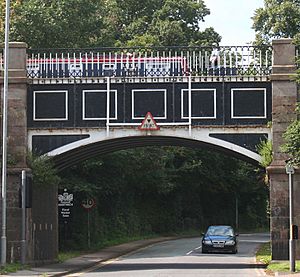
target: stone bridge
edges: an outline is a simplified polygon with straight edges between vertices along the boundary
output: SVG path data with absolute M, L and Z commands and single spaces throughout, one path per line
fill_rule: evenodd
M 152 145 L 173 145 L 210 148 L 258 165 L 261 158 L 257 152 L 257 145 L 263 140 L 272 140 L 274 159 L 268 170 L 270 181 L 272 259 L 288 259 L 289 220 L 288 197 L 288 178 L 285 172 L 285 161 L 288 157 L 279 150 L 283 142 L 282 134 L 295 115 L 294 111 L 298 95 L 296 84 L 291 77 L 295 74 L 295 48 L 288 39 L 273 41 L 272 47 L 262 50 L 255 47 L 222 47 L 218 49 L 218 57 L 211 58 L 211 48 L 179 48 L 147 50 L 127 49 L 74 51 L 70 53 L 49 51 L 39 52 L 26 49 L 25 43 L 11 43 L 9 65 L 8 140 L 7 229 L 7 259 L 20 259 L 20 238 L 21 210 L 18 206 L 18 190 L 21 169 L 27 169 L 26 156 L 28 149 L 52 156 L 58 169 L 62 170 L 78 162 L 100 154 L 130 148 Z M 27 209 L 27 242 L 28 246 L 27 261 L 53 261 L 58 252 L 57 189 L 54 185 L 41 189 L 34 187 L 32 208 Z M 295 223 L 300 224 L 300 208 L 299 171 L 295 173 Z M 139 130 L 140 126 L 147 112 L 151 113 L 160 130 Z M 4 64 L 0 55 L 0 67 Z

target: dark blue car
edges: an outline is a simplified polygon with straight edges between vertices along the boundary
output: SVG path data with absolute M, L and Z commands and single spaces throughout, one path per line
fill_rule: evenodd
M 235 233 L 233 228 L 230 226 L 222 226 L 216 225 L 218 226 L 209 226 L 207 230 L 203 235 L 202 242 L 202 253 L 217 252 L 224 252 L 237 253 L 237 238 L 235 238 L 239 235 Z

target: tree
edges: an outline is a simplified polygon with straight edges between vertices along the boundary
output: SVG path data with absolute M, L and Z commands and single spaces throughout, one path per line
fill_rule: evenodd
M 121 7 L 120 16 L 120 35 L 117 44 L 130 46 L 137 45 L 149 46 L 150 45 L 165 46 L 188 45 L 207 45 L 213 42 L 219 43 L 221 38 L 212 28 L 208 28 L 201 32 L 200 23 L 204 21 L 204 17 L 210 13 L 202 0 L 198 1 L 188 0 L 169 0 L 159 1 L 155 0 L 141 1 L 133 1 L 117 0 L 118 7 Z
M 12 6 L 11 27 L 11 40 L 24 41 L 31 47 L 37 48 L 54 47 L 68 47 L 72 48 L 79 47 L 88 47 L 98 45 L 99 41 L 103 42 L 106 38 L 103 37 L 102 30 L 105 27 L 103 18 L 105 14 L 104 1 L 100 0 L 85 1 L 83 0 L 65 0 L 55 1 L 51 0 L 47 1 L 39 0 L 28 0 L 17 2 Z M 3 19 L 3 14 L 1 18 Z
M 6 5 L 5 0 L 0 0 L 0 42 L 3 41 L 4 41 L 4 33 L 5 21 L 5 17 Z M 20 5 L 22 0 L 11 0 L 10 3 L 10 9 L 12 16 L 13 16 L 15 8 Z
M 254 23 L 253 26 L 256 32 L 256 44 L 270 43 L 271 39 L 288 37 L 293 38 L 295 44 L 300 45 L 300 0 L 264 0 L 265 7 L 257 9 L 253 18 Z M 294 164 L 300 164 L 300 138 L 299 103 L 296 111 L 298 118 L 293 121 L 288 127 L 284 135 L 285 141 L 286 141 L 282 148 L 286 153 L 290 154 Z M 297 82 L 300 83 L 300 72 L 298 69 Z
M 266 214 L 267 192 L 267 187 L 258 180 L 256 170 L 253 166 L 221 154 L 201 149 L 195 149 L 180 147 L 146 147 L 120 151 L 103 156 L 88 160 L 67 170 L 62 173 L 62 186 L 67 188 L 75 194 L 74 199 L 82 199 L 88 196 L 96 199 L 97 205 L 94 212 L 98 214 L 93 220 L 97 227 L 93 239 L 97 243 L 120 236 L 136 235 L 135 236 L 157 233 L 170 233 L 193 229 L 198 230 L 203 229 L 212 222 L 234 224 L 235 212 L 235 200 L 238 196 L 240 200 L 241 223 L 244 228 L 266 226 L 267 222 Z M 85 215 L 80 207 L 77 208 L 74 225 L 72 238 L 76 241 L 76 247 L 85 232 L 81 223 Z
M 222 39 L 211 27 L 201 31 L 201 23 L 209 12 L 203 1 L 187 0 L 94 0 L 87 1 L 81 0 L 62 0 L 58 1 L 50 0 L 14 0 L 11 9 L 12 13 L 11 20 L 11 40 L 24 41 L 32 48 L 75 48 L 125 46 L 136 46 L 199 45 L 217 43 Z M 0 21 L 0 37 L 3 41 L 4 12 L 1 8 Z M 3 8 L 5 0 L 0 0 L 0 4 Z
M 257 148 L 258 152 L 262 158 L 260 165 L 265 168 L 267 168 L 271 163 L 273 159 L 272 148 L 272 141 L 270 140 L 266 140 L 268 141 L 261 141 Z
M 47 156 L 40 156 L 34 153 L 30 152 L 29 151 L 27 158 L 27 162 L 29 167 L 32 169 L 33 183 L 40 187 L 58 185 L 61 180 L 57 173 L 56 169 L 55 169 L 53 161 Z
M 296 109 L 296 110 L 298 118 L 293 121 L 288 127 L 285 133 L 284 134 L 284 138 L 286 142 L 283 146 L 283 151 L 291 155 L 291 159 L 292 164 L 296 165 L 300 165 L 300 122 L 299 118 L 300 114 L 300 105 L 299 103 Z
M 300 41 L 300 0 L 264 0 L 264 8 L 260 8 L 255 11 L 253 18 L 253 27 L 256 33 L 256 44 L 269 44 L 272 39 L 288 37 L 293 38 L 298 45 Z

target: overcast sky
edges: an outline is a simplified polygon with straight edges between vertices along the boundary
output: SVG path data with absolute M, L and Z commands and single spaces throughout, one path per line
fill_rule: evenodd
M 210 10 L 211 14 L 205 17 L 205 22 L 200 24 L 203 28 L 212 26 L 222 37 L 221 45 L 245 45 L 250 42 L 254 40 L 255 36 L 254 30 L 251 28 L 253 23 L 251 18 L 254 14 L 255 9 L 260 7 L 264 7 L 264 0 L 204 0 L 205 4 Z

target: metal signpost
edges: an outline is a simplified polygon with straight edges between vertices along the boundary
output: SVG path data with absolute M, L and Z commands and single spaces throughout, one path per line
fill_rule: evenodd
M 289 205 L 290 215 L 289 213 L 290 219 L 290 232 L 289 249 L 290 269 L 291 272 L 295 272 L 295 238 L 297 237 L 295 233 L 296 228 L 295 227 L 293 217 L 294 217 L 293 204 L 293 176 L 292 176 L 295 172 L 294 167 L 288 162 L 287 161 L 286 168 L 286 173 L 288 174 L 289 180 Z
M 239 226 L 239 207 L 238 196 L 239 195 L 235 194 L 235 227 L 237 232 L 238 232 Z
M 24 170 L 22 170 L 21 185 L 21 199 L 22 217 L 22 221 L 21 240 L 21 264 L 25 264 L 26 260 L 26 184 L 26 171 Z
M 89 212 L 95 205 L 95 200 L 91 198 L 87 199 L 85 199 L 81 202 L 81 206 L 85 209 L 87 210 L 87 234 L 88 248 L 90 248 L 90 217 Z
M 8 74 L 9 42 L 9 27 L 10 5 L 10 0 L 6 0 L 5 24 L 5 34 L 4 57 L 4 77 L 3 100 L 3 108 L 2 113 L 3 111 L 2 142 L 2 190 L 1 194 L 2 206 L 2 224 L 1 247 L 1 265 L 6 265 L 6 254 L 7 251 L 6 246 L 7 242 L 6 235 L 6 193 L 7 171 L 7 111 L 8 79 Z

